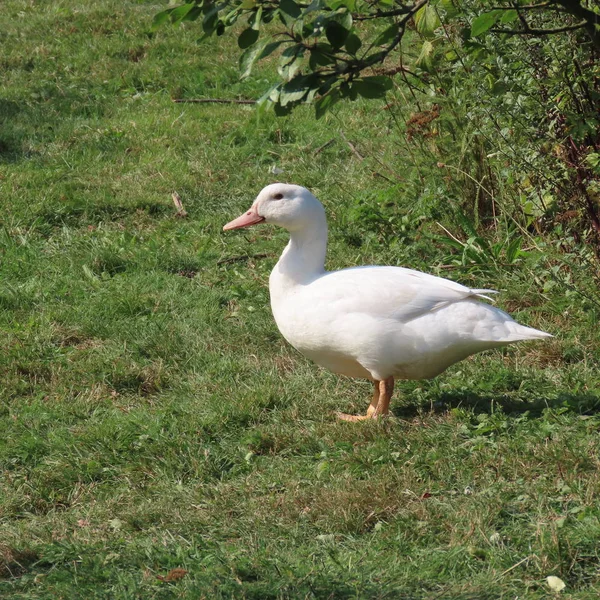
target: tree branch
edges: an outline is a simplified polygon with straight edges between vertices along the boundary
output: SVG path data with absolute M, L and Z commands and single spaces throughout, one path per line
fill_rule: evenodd
M 550 1 L 537 4 L 525 5 L 518 5 L 517 7 L 511 6 L 497 6 L 491 7 L 485 10 L 491 11 L 494 10 L 530 10 L 543 9 L 555 5 L 556 0 L 552 0 L 554 1 Z
M 400 43 L 404 35 L 406 24 L 420 8 L 427 4 L 429 0 L 420 0 L 410 7 L 410 12 L 405 13 L 403 18 L 397 23 L 399 28 L 398 32 L 389 45 L 382 51 L 373 55 L 370 59 L 351 62 L 337 72 L 340 75 L 353 75 L 359 73 L 365 69 L 376 64 L 384 61 L 387 57 Z
M 206 98 L 196 99 L 174 98 L 171 100 L 175 103 L 206 103 L 229 104 L 236 104 L 249 105 L 256 104 L 256 100 L 230 99 L 222 99 Z
M 490 31 L 496 33 L 511 35 L 532 35 L 536 36 L 547 35 L 572 31 L 586 27 L 587 23 L 584 21 L 574 25 L 550 29 L 534 29 L 528 26 L 520 30 L 512 30 L 497 28 L 491 28 Z
M 585 7 L 577 0 L 556 0 L 568 13 L 584 21 L 584 27 L 589 35 L 595 47 L 600 50 L 600 14 L 597 13 Z
M 377 10 L 377 11 L 368 15 L 353 14 L 353 19 L 356 21 L 361 21 L 373 19 L 383 17 L 387 17 L 400 16 L 410 14 L 410 15 L 414 14 L 415 10 L 414 9 L 416 5 L 411 6 L 403 6 L 397 9 L 386 11 Z M 425 3 L 419 2 L 419 7 Z

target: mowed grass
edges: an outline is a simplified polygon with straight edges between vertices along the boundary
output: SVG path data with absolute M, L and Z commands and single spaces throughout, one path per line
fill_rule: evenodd
M 558 286 L 544 294 L 537 281 L 538 256 L 487 277 L 445 269 L 443 275 L 505 290 L 499 303 L 529 324 L 550 330 L 557 338 L 472 357 L 430 382 L 399 382 L 393 419 L 379 423 L 337 423 L 334 411 L 364 412 L 371 385 L 336 377 L 303 359 L 279 336 L 270 313 L 266 280 L 287 238 L 284 232 L 267 227 L 223 235 L 221 225 L 245 210 L 262 186 L 278 179 L 307 185 L 324 201 L 331 221 L 330 268 L 367 263 L 399 264 L 436 271 L 446 251 L 419 225 L 391 244 L 362 222 L 356 200 L 391 193 L 401 213 L 414 214 L 415 199 L 389 183 L 404 164 L 386 114 L 378 103 L 358 103 L 315 123 L 310 109 L 280 120 L 240 105 L 174 104 L 171 97 L 257 98 L 273 76 L 268 64 L 247 81 L 238 81 L 235 40 L 227 36 L 198 47 L 196 26 L 146 33 L 160 3 L 107 0 L 84 4 L 68 0 L 31 3 L 7 0 L 0 11 L 0 203 L 0 464 L 0 595 L 4 598 L 551 598 L 545 577 L 553 574 L 565 581 L 564 599 L 599 597 L 600 482 L 599 353 L 596 304 Z M 178 191 L 189 217 L 177 218 L 170 195 Z M 363 162 L 348 147 L 339 131 L 361 148 Z

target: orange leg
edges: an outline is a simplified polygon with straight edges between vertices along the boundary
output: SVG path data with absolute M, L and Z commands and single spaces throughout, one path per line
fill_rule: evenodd
M 379 382 L 375 381 L 374 384 L 373 398 L 368 408 L 366 417 L 371 418 L 374 414 L 376 412 L 380 396 Z
M 366 415 L 351 415 L 343 413 L 337 413 L 337 417 L 342 420 L 353 422 L 387 416 L 389 412 L 389 405 L 394 388 L 394 377 L 387 378 L 389 379 L 374 382 L 374 391 L 373 398 L 369 407 Z
M 394 377 L 390 377 L 379 382 L 379 402 L 377 406 L 376 412 L 372 417 L 383 416 L 387 416 L 389 412 L 389 406 L 394 389 Z

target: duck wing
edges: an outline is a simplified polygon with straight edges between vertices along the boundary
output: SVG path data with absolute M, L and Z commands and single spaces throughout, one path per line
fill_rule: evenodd
M 454 303 L 469 299 L 490 299 L 484 294 L 497 293 L 493 290 L 481 289 L 472 289 L 447 279 L 401 267 L 378 267 L 360 267 L 327 273 L 309 285 L 311 297 L 320 303 L 325 301 L 331 310 L 337 313 L 364 313 L 384 319 L 391 319 L 406 323 Z

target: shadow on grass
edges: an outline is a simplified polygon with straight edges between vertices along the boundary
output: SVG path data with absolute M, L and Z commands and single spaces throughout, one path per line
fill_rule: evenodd
M 584 415 L 600 413 L 600 397 L 594 394 L 588 393 L 575 394 L 567 392 L 561 392 L 552 398 L 529 401 L 516 399 L 507 395 L 480 394 L 474 391 L 461 390 L 442 393 L 439 398 L 427 407 L 421 404 L 399 405 L 392 410 L 394 416 L 405 419 L 414 418 L 428 409 L 434 413 L 443 413 L 454 408 L 470 409 L 477 414 L 491 414 L 500 407 L 506 415 L 527 413 L 534 418 L 542 415 L 543 411 L 547 409 L 565 409 L 569 412 Z
M 30 148 L 30 142 L 50 144 L 55 140 L 55 129 L 59 128 L 66 121 L 74 121 L 85 119 L 98 119 L 104 115 L 108 103 L 99 85 L 89 85 L 76 90 L 69 89 L 68 93 L 64 90 L 71 87 L 69 82 L 59 87 L 53 83 L 44 82 L 38 83 L 33 79 L 29 86 L 29 93 L 20 102 L 0 97 L 0 164 L 16 163 L 39 154 Z
M 17 577 L 28 571 L 31 565 L 39 559 L 39 555 L 35 551 L 27 549 L 25 550 L 20 550 L 4 544 L 0 544 L 0 579 L 8 579 Z
M 29 116 L 21 114 L 25 112 L 24 106 L 16 102 L 0 98 L 0 164 L 5 164 L 14 163 L 29 157 L 32 153 L 25 150 L 25 144 L 23 139 L 19 139 L 13 132 L 9 130 L 9 124 L 14 126 L 20 119 L 26 120 Z

